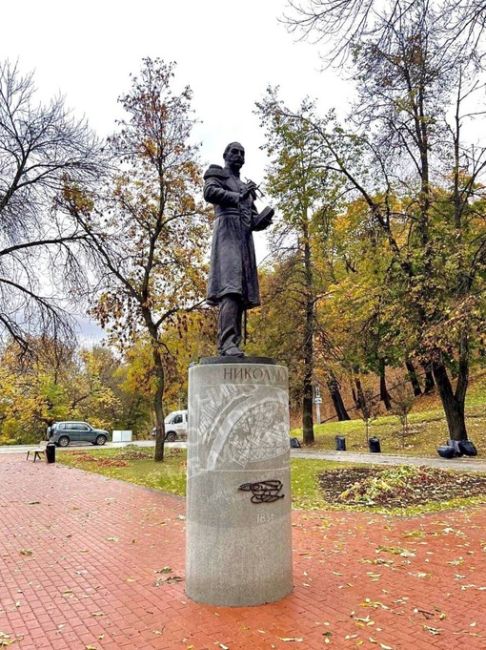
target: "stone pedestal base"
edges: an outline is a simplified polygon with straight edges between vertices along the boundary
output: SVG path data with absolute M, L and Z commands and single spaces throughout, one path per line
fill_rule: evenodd
M 258 363 L 258 359 L 232 363 L 213 363 L 191 367 L 189 373 L 188 473 L 187 510 L 186 594 L 195 601 L 214 605 L 237 606 L 257 605 L 278 600 L 292 591 L 291 511 L 289 453 L 288 377 L 286 368 L 268 363 Z

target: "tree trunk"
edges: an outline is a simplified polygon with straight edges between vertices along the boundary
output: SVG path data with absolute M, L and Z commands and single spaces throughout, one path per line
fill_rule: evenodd
M 435 387 L 434 376 L 432 372 L 430 364 L 421 364 L 425 372 L 425 384 L 423 390 L 424 394 L 428 394 L 433 391 L 434 387 Z
M 340 392 L 338 380 L 332 375 L 331 378 L 327 380 L 327 385 L 336 413 L 337 417 L 339 421 L 343 421 L 350 420 L 350 417 L 346 409 Z
M 386 367 L 384 359 L 379 359 L 380 389 L 380 399 L 384 404 L 387 411 L 389 411 L 392 409 L 391 398 L 386 385 Z
M 163 399 L 165 380 L 164 368 L 161 353 L 155 340 L 152 344 L 152 348 L 154 364 L 154 372 L 156 379 L 156 386 L 154 396 L 154 408 L 156 419 L 156 427 L 155 448 L 154 461 L 159 462 L 164 461 L 164 453 L 165 431 L 163 403 Z
M 363 412 L 363 414 L 367 406 L 366 401 L 360 379 L 359 377 L 355 377 L 354 380 L 356 388 L 356 396 L 355 400 L 357 408 Z
M 459 441 L 468 439 L 464 415 L 465 391 L 459 394 L 454 394 L 447 372 L 445 365 L 440 361 L 433 361 L 432 366 L 433 372 L 446 417 L 450 439 Z
M 304 233 L 304 263 L 305 285 L 305 321 L 304 330 L 303 353 L 304 366 L 303 389 L 302 420 L 303 418 L 303 438 L 304 444 L 312 444 L 314 441 L 313 418 L 313 390 L 312 386 L 313 374 L 313 365 L 314 359 L 313 355 L 314 317 L 313 283 L 311 259 L 311 253 L 307 229 L 305 226 Z
M 413 390 L 415 396 L 417 397 L 422 395 L 422 391 L 420 385 L 413 362 L 411 360 L 407 360 L 405 363 L 408 373 L 408 379 L 410 380 Z
M 302 407 L 303 423 L 303 438 L 304 444 L 310 444 L 314 443 L 313 418 L 313 410 L 312 387 L 312 378 L 306 377 L 304 379 L 304 390 Z
M 312 384 L 313 372 L 313 350 L 312 323 L 308 323 L 308 317 L 307 315 L 305 328 L 306 332 L 306 337 L 304 343 L 304 367 L 303 390 L 302 415 L 303 423 L 303 438 L 304 444 L 312 444 L 314 441 L 313 418 L 313 388 Z

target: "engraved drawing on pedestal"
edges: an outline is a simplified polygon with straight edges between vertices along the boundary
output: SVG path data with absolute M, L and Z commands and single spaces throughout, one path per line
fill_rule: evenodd
M 197 403 L 191 405 L 195 410 L 197 420 L 199 424 L 198 435 L 199 452 L 198 457 L 199 470 L 216 470 L 218 465 L 227 466 L 230 462 L 244 469 L 253 463 L 271 459 L 285 454 L 288 450 L 288 401 L 287 392 L 282 388 L 258 385 L 245 385 L 222 384 L 201 389 Z

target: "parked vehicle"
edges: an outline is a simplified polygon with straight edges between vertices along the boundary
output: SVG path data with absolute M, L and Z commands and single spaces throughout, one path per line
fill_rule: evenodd
M 67 421 L 63 422 L 55 422 L 48 428 L 47 439 L 60 447 L 67 447 L 71 442 L 76 443 L 82 441 L 89 442 L 95 445 L 104 445 L 109 439 L 109 433 L 105 430 L 95 428 L 85 422 L 73 421 Z
M 164 419 L 165 427 L 165 441 L 172 442 L 181 439 L 187 439 L 187 410 L 173 411 Z M 152 436 L 156 436 L 156 427 L 152 431 Z

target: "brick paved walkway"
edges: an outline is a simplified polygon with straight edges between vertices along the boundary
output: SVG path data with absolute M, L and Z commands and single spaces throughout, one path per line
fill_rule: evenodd
M 172 579 L 184 575 L 184 500 L 59 465 L 26 462 L 23 456 L 6 455 L 0 458 L 0 647 L 15 639 L 12 648 L 103 649 L 121 648 L 183 650 L 268 650 L 310 650 L 326 648 L 429 649 L 486 649 L 485 625 L 486 621 L 486 507 L 404 519 L 358 513 L 294 512 L 294 592 L 280 603 L 256 608 L 219 608 L 194 604 L 184 596 L 184 582 Z M 267 554 L 278 540 L 269 540 Z M 168 565 L 172 572 L 159 572 Z

